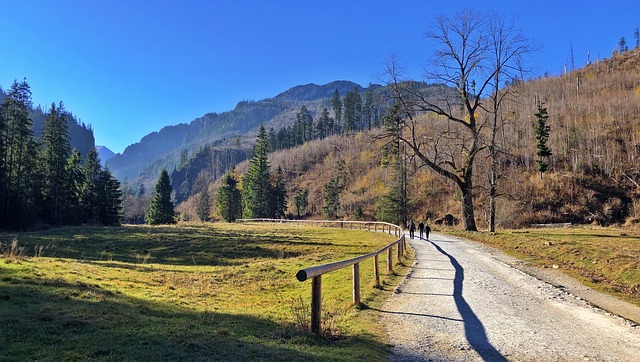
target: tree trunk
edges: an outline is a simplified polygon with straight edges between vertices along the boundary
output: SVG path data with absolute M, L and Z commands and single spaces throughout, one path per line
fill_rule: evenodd
M 496 204 L 497 192 L 497 184 L 496 165 L 493 161 L 492 166 L 490 184 L 490 200 L 489 223 L 489 231 L 493 233 L 495 230 Z
M 461 185 L 462 199 L 462 214 L 464 225 L 466 231 L 477 231 L 474 213 L 474 209 L 472 191 L 472 183 L 469 179 L 468 181 Z

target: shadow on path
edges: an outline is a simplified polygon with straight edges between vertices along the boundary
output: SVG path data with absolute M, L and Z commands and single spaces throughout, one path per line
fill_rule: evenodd
M 459 312 L 464 322 L 465 334 L 468 342 L 481 357 L 486 361 L 507 361 L 488 340 L 484 327 L 479 319 L 475 314 L 462 295 L 463 290 L 464 270 L 455 258 L 446 252 L 439 246 L 432 241 L 429 241 L 440 253 L 448 257 L 455 270 L 453 297 Z

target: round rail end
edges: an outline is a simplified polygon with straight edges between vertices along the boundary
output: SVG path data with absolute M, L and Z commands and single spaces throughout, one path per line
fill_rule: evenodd
M 307 274 L 305 270 L 301 270 L 296 274 L 296 278 L 301 282 L 307 280 Z

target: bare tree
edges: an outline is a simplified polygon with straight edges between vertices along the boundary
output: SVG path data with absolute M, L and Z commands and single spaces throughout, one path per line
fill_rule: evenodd
M 505 121 L 502 113 L 505 100 L 512 100 L 518 96 L 520 86 L 523 82 L 523 57 L 536 49 L 530 45 L 529 40 L 515 28 L 513 19 L 507 19 L 499 14 L 494 14 L 488 17 L 487 28 L 488 47 L 490 53 L 488 57 L 493 66 L 493 78 L 488 82 L 487 91 L 488 95 L 487 106 L 480 105 L 490 117 L 490 129 L 488 143 L 489 156 L 491 161 L 489 180 L 489 196 L 490 200 L 489 223 L 489 232 L 495 232 L 496 201 L 500 195 L 498 191 L 499 171 L 499 157 L 505 155 L 506 149 L 503 136 L 503 143 L 498 142 L 498 136 L 501 132 L 504 136 Z M 572 68 L 573 66 L 573 49 L 571 45 Z
M 428 78 L 436 83 L 447 85 L 456 92 L 433 92 L 422 83 L 401 81 L 401 75 L 393 59 L 388 65 L 389 84 L 394 91 L 394 95 L 403 112 L 401 123 L 401 141 L 406 144 L 409 151 L 426 166 L 455 183 L 459 188 L 462 198 L 462 216 L 465 229 L 471 231 L 477 230 L 474 212 L 474 162 L 481 151 L 488 147 L 496 152 L 495 142 L 500 105 L 504 95 L 499 89 L 518 63 L 524 48 L 519 45 L 522 39 L 510 26 L 506 26 L 501 17 L 469 11 L 464 11 L 451 17 L 437 16 L 431 32 L 426 35 L 436 43 L 432 70 L 428 72 Z M 481 112 L 493 111 L 496 125 L 488 145 L 482 139 L 483 128 L 491 124 L 492 117 L 482 117 Z M 486 98 L 493 96 L 494 107 L 482 105 Z

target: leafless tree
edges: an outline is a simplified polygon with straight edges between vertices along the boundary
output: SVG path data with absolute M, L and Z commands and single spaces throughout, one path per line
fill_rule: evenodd
M 456 92 L 435 92 L 423 83 L 402 81 L 397 65 L 393 59 L 388 65 L 389 84 L 394 91 L 395 100 L 402 107 L 403 115 L 401 119 L 401 141 L 406 144 L 409 151 L 426 166 L 455 183 L 460 190 L 462 201 L 462 216 L 465 229 L 471 231 L 477 230 L 474 212 L 474 163 L 480 152 L 487 148 L 497 152 L 495 147 L 501 101 L 504 96 L 500 89 L 518 64 L 525 50 L 523 38 L 502 20 L 500 16 L 464 11 L 451 17 L 436 17 L 432 31 L 426 35 L 435 42 L 435 50 L 431 69 L 427 74 L 430 81 L 448 86 Z M 483 140 L 483 128 L 494 125 L 491 120 L 495 122 L 489 143 Z M 491 95 L 493 106 L 483 105 Z M 495 117 L 482 116 L 483 112 L 494 112 Z

